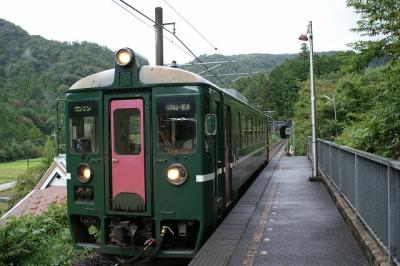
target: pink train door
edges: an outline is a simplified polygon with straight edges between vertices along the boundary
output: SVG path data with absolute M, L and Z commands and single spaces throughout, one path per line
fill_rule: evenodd
M 143 99 L 125 99 L 123 100 L 111 100 L 110 122 L 111 142 L 111 192 L 112 198 L 111 210 L 116 211 L 141 212 L 146 210 L 145 202 L 146 202 L 144 149 L 143 106 Z

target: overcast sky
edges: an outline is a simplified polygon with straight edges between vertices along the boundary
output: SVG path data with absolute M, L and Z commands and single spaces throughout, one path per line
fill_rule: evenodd
M 359 39 L 358 35 L 350 31 L 356 24 L 357 17 L 352 10 L 346 6 L 346 0 L 249 0 L 245 1 L 225 0 L 200 0 L 196 1 L 182 0 L 124 0 L 150 17 L 154 19 L 154 8 L 158 6 L 164 7 L 164 22 L 176 22 L 176 33 L 190 48 L 197 55 L 219 53 L 227 55 L 250 53 L 297 53 L 301 44 L 297 37 L 305 32 L 308 21 L 313 20 L 314 42 L 314 51 L 346 50 L 350 48 L 346 45 Z M 0 17 L 20 26 L 33 35 L 40 35 L 48 39 L 71 42 L 76 41 L 88 41 L 104 45 L 113 50 L 127 46 L 147 57 L 153 64 L 155 60 L 155 35 L 150 22 L 146 21 L 147 26 L 110 0 L 0 0 Z M 169 63 L 174 59 L 181 63 L 193 60 L 188 54 L 174 45 L 178 43 L 174 37 L 166 33 L 166 37 L 174 42 L 164 39 L 164 46 L 165 63 Z M 212 44 L 208 43 L 174 12 L 170 5 L 203 34 Z M 217 51 L 212 47 L 218 47 Z

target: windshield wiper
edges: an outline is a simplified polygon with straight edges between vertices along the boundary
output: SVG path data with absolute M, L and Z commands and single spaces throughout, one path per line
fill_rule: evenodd
M 178 159 L 177 154 L 175 150 L 164 134 L 160 129 L 159 131 L 158 131 L 160 135 L 167 147 L 167 148 L 171 154 L 172 154 L 175 159 Z
M 83 143 L 83 148 L 81 149 L 80 158 L 83 159 L 88 145 L 90 141 L 89 139 L 81 139 L 81 140 Z

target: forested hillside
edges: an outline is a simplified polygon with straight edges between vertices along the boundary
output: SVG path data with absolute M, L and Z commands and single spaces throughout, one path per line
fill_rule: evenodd
M 304 43 L 300 48 L 300 53 L 292 59 L 287 59 L 281 64 L 273 68 L 270 73 L 264 73 L 251 77 L 239 79 L 232 85 L 244 94 L 248 98 L 250 103 L 256 106 L 262 110 L 267 110 L 274 111 L 274 120 L 288 120 L 292 118 L 294 114 L 294 104 L 298 98 L 300 88 L 303 82 L 307 80 L 309 75 L 309 51 Z M 349 52 L 338 52 L 334 53 L 324 53 L 315 55 L 315 72 L 317 77 L 319 77 L 339 70 L 346 60 L 352 54 Z
M 190 62 L 198 65 L 188 66 L 184 66 L 181 68 L 197 73 L 202 73 L 208 79 L 218 85 L 224 87 L 229 87 L 232 85 L 231 81 L 244 76 L 234 74 L 243 73 L 268 73 L 277 65 L 281 64 L 284 60 L 288 59 L 295 58 L 296 54 L 246 54 L 226 56 L 219 54 L 212 55 L 203 55 L 199 56 L 200 61 L 205 63 L 210 62 L 226 62 L 207 65 L 205 66 L 199 65 L 197 60 Z M 215 78 L 214 74 L 220 75 L 219 78 Z M 223 76 L 223 74 L 233 74 L 229 76 Z M 209 71 L 206 69 L 212 69 Z
M 33 36 L 17 26 L 0 18 L 0 118 L 2 122 L 0 129 L 0 161 L 4 161 L 35 156 L 39 154 L 47 136 L 52 134 L 56 126 L 56 99 L 62 99 L 66 90 L 76 81 L 80 78 L 99 71 L 113 67 L 113 52 L 107 48 L 93 43 L 71 43 L 46 40 L 40 36 Z M 216 55 L 204 55 L 199 57 L 203 62 L 234 60 L 238 62 L 224 64 L 215 71 L 218 73 L 260 72 L 265 73 L 288 58 L 293 58 L 297 55 L 284 54 L 280 55 L 258 54 L 228 56 Z M 221 77 L 220 80 L 210 77 L 212 81 L 222 85 L 231 85 L 231 80 L 237 77 Z M 205 69 L 201 66 L 195 65 L 186 67 L 186 69 L 199 73 Z
M 368 40 L 362 40 L 352 44 L 354 50 L 350 52 L 339 52 L 335 54 L 314 56 L 316 113 L 317 119 L 317 137 L 333 141 L 345 145 L 395 159 L 400 159 L 400 48 L 399 19 L 400 1 L 376 1 L 348 0 L 347 4 L 360 14 L 360 18 L 354 31 L 375 38 Z M 274 110 L 274 119 L 283 120 L 295 120 L 295 142 L 296 154 L 304 154 L 306 150 L 306 138 L 311 135 L 310 114 L 309 53 L 304 44 L 297 58 L 288 60 L 273 69 L 270 74 L 240 80 L 234 84 L 240 90 L 249 98 L 252 103 L 261 107 L 266 110 Z M 335 98 L 337 122 L 334 118 L 333 98 Z
M 39 36 L 32 36 L 18 26 L 4 20 L 0 19 L 0 119 L 1 123 L 0 130 L 0 161 L 36 156 L 40 153 L 40 147 L 44 144 L 46 135 L 50 135 L 56 126 L 55 109 L 56 99 L 62 98 L 66 89 L 83 76 L 113 67 L 112 59 L 113 53 L 108 49 L 92 43 L 64 43 L 47 40 Z

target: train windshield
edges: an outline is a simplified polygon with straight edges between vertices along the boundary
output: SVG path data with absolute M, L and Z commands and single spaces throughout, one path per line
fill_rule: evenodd
M 97 126 L 97 102 L 79 102 L 77 103 L 72 103 L 69 105 L 70 127 L 70 146 L 71 152 L 75 153 L 79 153 L 83 155 L 85 153 L 92 153 L 96 152 L 97 140 L 96 130 Z
M 176 154 L 187 154 L 195 152 L 197 144 L 196 131 L 196 121 L 195 104 L 193 98 L 168 98 L 164 99 L 160 99 L 157 103 L 158 119 L 158 148 L 160 152 Z

